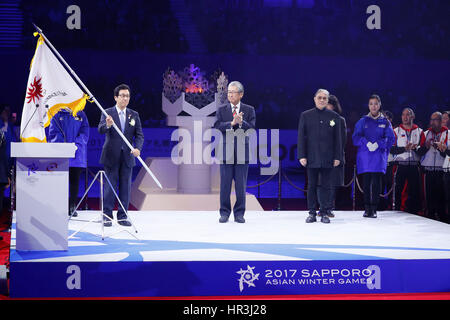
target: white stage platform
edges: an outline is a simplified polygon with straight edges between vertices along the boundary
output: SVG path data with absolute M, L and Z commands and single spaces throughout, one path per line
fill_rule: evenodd
M 82 227 L 86 228 L 69 241 L 69 251 L 37 252 L 15 251 L 15 227 L 12 231 L 11 252 L 11 296 L 19 297 L 102 296 L 183 296 L 283 294 L 421 292 L 450 291 L 450 225 L 402 212 L 379 212 L 377 219 L 363 218 L 360 211 L 337 211 L 329 224 L 316 223 L 306 224 L 307 211 L 248 211 L 245 216 L 247 223 L 241 224 L 235 223 L 231 215 L 229 223 L 219 224 L 219 212 L 209 211 L 155 211 L 151 212 L 129 211 L 137 231 L 138 240 L 115 226 L 105 229 L 105 239 L 101 241 L 101 223 L 85 223 L 100 213 L 92 211 L 80 211 L 78 216 L 69 222 L 69 234 Z M 72 265 L 79 269 L 84 285 L 77 289 L 71 289 L 67 283 Z M 374 277 L 381 282 L 374 289 Z M 120 281 L 113 277 L 120 275 L 125 279 Z M 131 285 L 119 290 L 126 282 Z M 51 281 L 59 285 L 48 286 Z

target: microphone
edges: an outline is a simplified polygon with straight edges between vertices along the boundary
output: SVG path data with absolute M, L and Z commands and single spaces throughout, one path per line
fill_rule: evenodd
M 36 108 L 32 115 L 25 126 L 20 136 L 22 137 L 24 132 L 25 132 L 25 130 L 35 114 L 39 107 L 39 104 L 36 104 L 35 106 Z

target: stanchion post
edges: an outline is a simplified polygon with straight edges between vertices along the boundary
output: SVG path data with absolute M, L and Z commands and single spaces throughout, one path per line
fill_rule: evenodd
M 395 210 L 395 204 L 396 198 L 395 194 L 396 182 L 396 176 L 398 168 L 397 166 L 397 169 L 393 175 L 392 174 L 393 179 L 392 184 L 392 210 Z
M 352 202 L 353 211 L 357 210 L 356 209 L 356 165 L 354 165 L 353 176 L 353 192 L 352 190 L 353 196 L 352 195 L 353 204 Z
M 276 211 L 281 211 L 281 190 L 282 192 L 281 186 L 282 180 L 281 182 L 282 171 L 281 160 L 279 160 L 279 164 L 278 179 L 278 193 L 277 206 L 275 210 Z
M 258 173 L 257 178 L 257 188 L 258 200 L 260 197 L 260 176 Z M 259 163 L 259 170 L 261 166 Z M 260 169 L 259 172 L 261 172 Z

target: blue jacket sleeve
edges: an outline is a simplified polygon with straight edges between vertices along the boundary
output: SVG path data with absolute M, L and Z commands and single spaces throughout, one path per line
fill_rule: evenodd
M 395 135 L 392 126 L 389 121 L 385 121 L 387 122 L 387 124 L 385 128 L 383 137 L 378 143 L 379 147 L 382 149 L 387 149 L 389 150 L 393 144 L 395 140 Z
M 368 141 L 367 140 L 365 137 L 363 129 L 364 127 L 364 122 L 363 118 L 356 123 L 353 135 L 352 134 L 352 138 L 354 146 L 360 147 L 362 146 L 366 146 Z
M 87 117 L 85 113 L 80 111 L 79 115 L 83 120 L 82 119 L 82 124 L 79 131 L 77 136 L 76 136 L 74 141 L 78 148 L 82 145 L 87 145 L 89 138 L 89 131 L 90 129 Z
M 60 120 L 58 118 L 55 114 L 52 119 L 50 123 L 48 137 L 48 141 L 54 143 L 59 142 L 63 142 L 65 141 L 63 133 L 61 131 L 60 127 L 64 127 L 63 126 L 61 123 L 59 127 L 55 122 Z

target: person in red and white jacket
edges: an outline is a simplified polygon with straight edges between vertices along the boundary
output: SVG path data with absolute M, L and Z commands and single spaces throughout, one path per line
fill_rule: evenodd
M 424 147 L 419 149 L 419 154 L 424 154 L 421 160 L 421 164 L 425 171 L 425 193 L 427 205 L 427 216 L 442 221 L 446 221 L 447 219 L 445 212 L 445 195 L 443 175 L 443 169 L 444 161 L 446 157 L 445 150 L 448 140 L 448 128 L 442 125 L 442 113 L 438 112 L 434 112 L 431 116 L 430 123 L 430 128 L 424 133 L 425 137 L 425 142 Z
M 425 136 L 421 128 L 414 124 L 415 114 L 411 108 L 404 108 L 402 112 L 402 123 L 394 129 L 395 141 L 393 146 L 390 151 L 393 156 L 393 161 L 398 165 L 395 177 L 395 210 L 400 210 L 402 197 L 401 197 L 406 181 L 408 190 L 407 211 L 416 215 L 421 209 L 420 198 L 420 173 L 419 168 L 420 158 L 419 149 L 423 147 L 425 143 Z
M 447 128 L 449 128 L 449 131 L 447 131 L 447 144 L 441 144 L 441 148 L 440 150 L 441 152 L 445 152 L 446 156 L 443 166 L 444 183 L 444 187 L 446 198 L 446 205 L 447 209 L 446 214 L 447 222 L 450 223 L 450 130 L 449 125 L 450 127 L 450 121 L 448 120 L 450 116 L 450 111 L 447 111 L 443 113 L 443 119 L 447 118 L 446 123 Z M 446 117 L 444 116 L 447 115 Z

